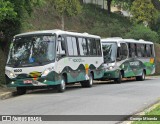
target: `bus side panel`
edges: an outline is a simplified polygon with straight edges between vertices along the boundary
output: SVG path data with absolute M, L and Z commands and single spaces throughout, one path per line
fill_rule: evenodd
M 94 78 L 97 79 L 102 77 L 103 75 L 103 70 L 102 66 L 103 60 L 102 62 L 102 57 L 67 57 L 63 58 L 56 62 L 55 69 L 56 72 L 59 73 L 63 74 L 65 71 L 67 74 L 67 82 L 69 83 L 81 81 L 88 80 L 89 78 L 89 73 L 92 71 L 94 74 Z
M 103 77 L 104 75 L 104 73 L 103 64 L 101 65 L 96 69 L 96 67 L 93 72 L 94 72 L 94 79 L 99 79 Z
M 155 72 L 155 58 L 151 58 L 146 61 L 144 61 L 144 64 L 146 68 L 146 75 L 154 74 Z
M 121 67 L 120 65 L 121 70 L 124 70 L 124 77 L 128 77 L 141 76 L 144 69 L 146 71 L 146 75 L 153 74 L 155 70 L 155 65 L 152 59 L 152 58 L 150 59 L 142 59 L 144 60 L 140 59 L 130 59 L 121 64 Z

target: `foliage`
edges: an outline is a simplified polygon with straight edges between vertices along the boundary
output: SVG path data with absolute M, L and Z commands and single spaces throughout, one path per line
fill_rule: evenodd
M 153 5 L 151 1 L 152 0 L 135 0 L 132 5 L 131 9 L 131 13 L 133 16 L 132 18 L 135 23 L 146 23 L 146 25 L 150 25 L 149 26 L 154 23 L 157 19 L 157 15 L 158 15 L 157 11 Z
M 142 39 L 148 41 L 150 41 L 158 43 L 159 42 L 159 38 L 158 34 L 154 31 L 153 32 L 150 28 L 146 27 L 142 26 L 144 25 L 135 25 L 131 30 L 131 31 L 126 34 L 124 38 L 129 38 L 138 39 L 136 40 Z
M 55 8 L 55 9 L 61 17 L 61 22 L 62 30 L 64 30 L 64 21 L 65 23 L 64 18 L 65 15 L 70 16 L 74 16 L 80 13 L 81 13 L 82 7 L 79 0 L 56 0 L 52 1 L 52 0 L 49 2 L 53 3 L 53 4 Z
M 0 0 L 0 22 L 4 20 L 5 19 L 14 19 L 15 18 L 17 14 L 14 10 L 14 8 L 13 4 L 8 1 L 6 1 Z
M 113 4 L 116 5 L 120 6 L 121 7 L 126 10 L 130 10 L 132 4 L 134 0 L 113 0 Z
M 56 11 L 61 15 L 65 14 L 71 16 L 72 16 L 76 15 L 80 13 L 82 8 L 80 4 L 79 0 L 55 0 L 53 1 Z
M 33 10 L 33 7 L 41 4 L 44 0 L 0 0 L 0 57 L 1 55 L 0 60 L 0 82 L 4 82 L 4 73 L 5 75 L 4 68 L 6 59 L 5 55 L 6 57 L 8 50 L 10 42 L 14 34 L 20 33 L 21 25 L 24 15 L 28 14 L 30 15 Z M 2 41 L 4 42 L 1 42 Z
M 12 37 L 14 35 L 20 32 L 21 27 L 21 23 L 23 19 L 24 15 L 28 14 L 30 15 L 34 6 L 39 5 L 42 3 L 43 3 L 44 0 L 7 0 L 9 1 L 0 0 L 0 31 L 4 36 L 6 38 L 2 40 L 8 43 L 6 43 L 0 44 L 4 49 L 9 43 L 8 42 Z M 1 37 L 0 40 L 1 41 L 2 41 Z

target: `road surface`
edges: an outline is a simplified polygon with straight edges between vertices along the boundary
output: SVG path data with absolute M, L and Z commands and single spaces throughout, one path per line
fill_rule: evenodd
M 56 91 L 51 89 L 49 90 L 46 89 L 37 91 L 33 91 L 21 96 L 17 96 L 9 99 L 4 100 L 0 100 L 0 115 L 131 115 L 140 111 L 154 103 L 160 98 L 160 78 L 155 78 L 151 77 L 143 81 L 125 81 L 120 84 L 115 84 L 112 82 L 108 83 L 104 82 L 96 82 L 92 88 L 83 88 L 79 85 L 68 86 L 64 93 L 56 93 Z

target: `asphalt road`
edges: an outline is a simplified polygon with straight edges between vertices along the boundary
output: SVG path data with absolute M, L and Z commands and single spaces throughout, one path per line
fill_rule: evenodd
M 56 93 L 56 91 L 51 89 L 49 90 L 46 89 L 37 91 L 33 91 L 21 96 L 17 96 L 9 99 L 4 100 L 0 100 L 0 115 L 57 115 L 130 115 L 138 112 L 149 106 L 159 100 L 160 96 L 160 78 L 150 78 L 143 81 L 125 81 L 120 84 L 109 83 L 103 82 L 96 82 L 92 88 L 83 88 L 79 85 L 68 86 L 66 91 L 63 93 Z

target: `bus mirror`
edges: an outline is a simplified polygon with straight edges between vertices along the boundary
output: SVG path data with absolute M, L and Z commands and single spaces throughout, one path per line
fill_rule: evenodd
M 117 47 L 121 47 L 121 44 L 120 43 L 116 44 L 119 46 Z
M 121 57 L 119 57 L 115 60 L 120 61 L 122 60 Z
M 61 50 L 60 53 L 60 55 L 65 55 L 65 51 L 63 50 Z
M 121 54 L 117 59 L 117 61 L 119 61 L 123 60 L 123 56 Z
M 65 52 L 66 51 L 62 50 L 58 52 L 60 53 L 57 54 L 57 58 L 60 58 L 66 56 Z

